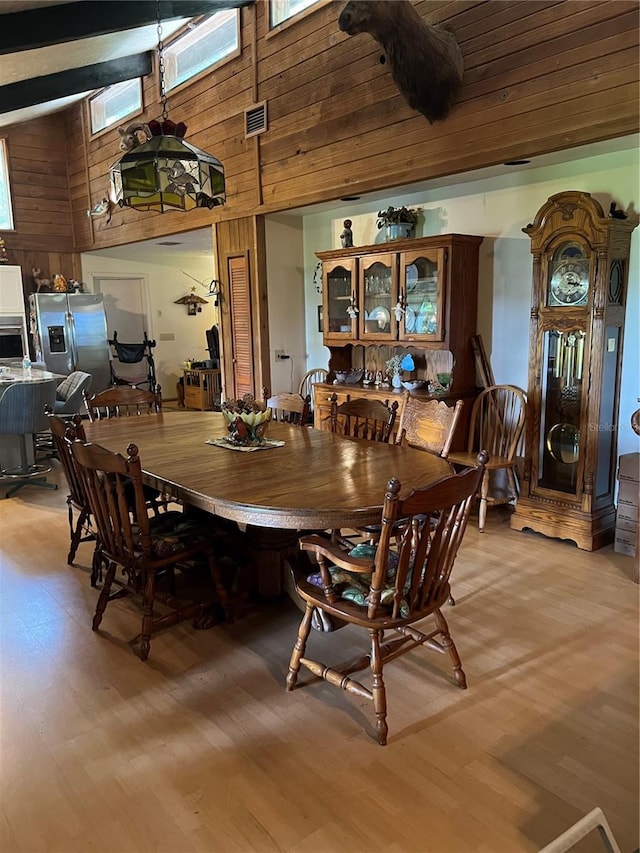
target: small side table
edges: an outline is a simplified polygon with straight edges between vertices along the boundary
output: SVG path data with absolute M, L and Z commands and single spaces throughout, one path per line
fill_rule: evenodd
M 221 400 L 221 369 L 183 369 L 184 404 L 186 409 L 209 410 L 216 410 L 220 408 Z

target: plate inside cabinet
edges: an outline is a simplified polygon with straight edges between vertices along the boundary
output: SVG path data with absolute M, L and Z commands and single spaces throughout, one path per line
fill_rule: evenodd
M 369 315 L 369 319 L 377 322 L 380 332 L 390 328 L 390 312 L 386 307 L 382 306 L 374 307 Z
M 407 307 L 405 313 L 405 332 L 410 333 L 415 332 L 416 319 L 416 315 L 414 311 L 411 307 Z

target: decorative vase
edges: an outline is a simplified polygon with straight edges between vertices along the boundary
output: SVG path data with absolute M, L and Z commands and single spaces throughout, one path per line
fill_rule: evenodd
M 393 388 L 397 390 L 402 388 L 402 382 L 399 373 L 394 373 L 391 378 L 391 384 Z
M 410 223 L 398 223 L 396 224 L 388 224 L 385 226 L 386 232 L 386 240 L 391 241 L 410 237 L 414 226 Z

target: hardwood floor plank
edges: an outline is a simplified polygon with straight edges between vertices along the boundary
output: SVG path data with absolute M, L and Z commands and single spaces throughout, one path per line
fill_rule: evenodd
M 472 518 L 453 577 L 456 606 L 445 611 L 469 681 L 465 692 L 454 685 L 446 658 L 418 650 L 385 668 L 391 733 L 385 749 L 375 744 L 370 704 L 320 682 L 286 693 L 283 682 L 301 613 L 288 600 L 263 603 L 235 622 L 198 632 L 185 622 L 155 636 L 151 660 L 142 664 L 128 643 L 140 624 L 129 600 L 112 603 L 97 634 L 90 630 L 97 592 L 89 586 L 91 542 L 80 545 L 76 566 L 67 567 L 68 534 L 64 485 L 57 493 L 28 489 L 0 503 L 0 850 L 4 853 L 204 853 L 411 853 L 534 853 L 596 805 L 602 806 L 622 850 L 638 847 L 638 587 L 632 583 L 633 561 L 606 548 L 593 553 L 579 551 L 571 544 L 510 530 L 508 509 L 491 509 L 483 535 Z M 362 637 L 348 627 L 329 636 L 312 635 L 309 645 L 327 659 L 343 660 L 363 647 Z M 598 838 L 583 842 L 582 853 L 601 853 Z

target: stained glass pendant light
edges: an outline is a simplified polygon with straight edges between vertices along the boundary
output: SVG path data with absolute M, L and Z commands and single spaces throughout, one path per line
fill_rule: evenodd
M 159 2 L 157 2 L 159 71 L 162 111 L 162 120 L 149 122 L 150 139 L 126 152 L 109 170 L 113 197 L 121 207 L 131 207 L 138 210 L 163 212 L 176 209 L 186 211 L 201 207 L 212 208 L 225 203 L 226 199 L 224 169 L 219 160 L 183 139 L 187 129 L 183 122 L 175 123 L 168 118 L 164 73 L 163 49 Z

